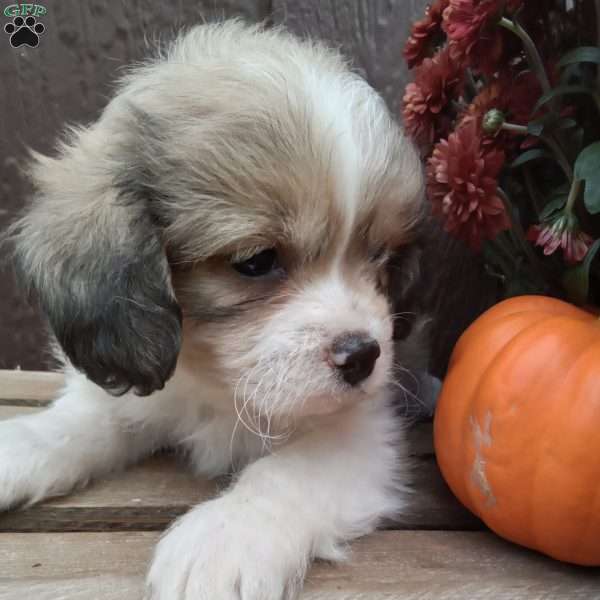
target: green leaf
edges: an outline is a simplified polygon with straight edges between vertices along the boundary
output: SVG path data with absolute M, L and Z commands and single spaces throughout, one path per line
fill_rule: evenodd
M 600 213 L 600 141 L 588 146 L 581 151 L 575 162 L 574 175 L 576 179 L 585 181 L 584 203 L 588 211 L 592 214 Z
M 600 47 L 592 46 L 585 46 L 576 48 L 566 53 L 558 63 L 559 67 L 563 67 L 575 63 L 588 62 L 600 64 Z
M 584 85 L 560 85 L 546 93 L 539 99 L 534 108 L 533 113 L 537 112 L 540 108 L 550 101 L 560 96 L 576 94 L 585 94 L 594 95 L 594 89 Z
M 540 222 L 546 221 L 556 212 L 561 210 L 565 205 L 569 194 L 562 194 L 556 196 L 547 203 L 544 208 L 541 212 L 539 216 Z
M 568 294 L 570 300 L 574 303 L 579 305 L 583 305 L 587 303 L 589 295 L 590 271 L 591 265 L 600 247 L 600 240 L 596 240 L 589 250 L 584 260 L 581 265 L 567 270 L 563 278 L 563 284 Z
M 525 152 L 518 157 L 511 163 L 510 168 L 516 168 L 528 163 L 528 162 L 542 158 L 546 158 L 553 159 L 552 154 L 542 149 L 532 149 Z

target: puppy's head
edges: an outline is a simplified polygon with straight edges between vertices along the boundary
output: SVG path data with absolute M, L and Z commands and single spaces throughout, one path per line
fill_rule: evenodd
M 392 318 L 387 293 L 387 259 L 408 247 L 422 212 L 420 165 L 416 154 L 389 116 L 382 100 L 333 53 L 318 45 L 301 42 L 280 31 L 266 31 L 234 22 L 195 28 L 172 44 L 158 59 L 132 70 L 98 122 L 86 129 L 75 130 L 56 158 L 38 157 L 32 172 L 38 191 L 32 210 L 16 225 L 17 255 L 21 270 L 40 297 L 57 338 L 71 363 L 104 388 L 118 394 L 132 387 L 142 395 L 161 388 L 172 373 L 181 349 L 181 365 L 197 369 L 224 386 L 245 410 L 266 415 L 326 413 L 374 393 L 384 385 L 391 367 Z

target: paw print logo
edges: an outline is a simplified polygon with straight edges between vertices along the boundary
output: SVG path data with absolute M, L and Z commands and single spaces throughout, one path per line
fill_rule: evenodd
M 5 24 L 4 31 L 10 35 L 10 45 L 15 48 L 25 45 L 32 47 L 37 47 L 39 43 L 39 36 L 44 33 L 45 29 L 44 25 L 36 20 L 34 16 L 28 16 L 25 20 L 20 16 L 16 16 L 11 23 Z

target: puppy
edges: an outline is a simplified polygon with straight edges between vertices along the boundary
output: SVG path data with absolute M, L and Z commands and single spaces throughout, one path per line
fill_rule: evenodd
M 333 51 L 313 42 L 302 42 L 283 32 L 234 22 L 196 27 L 178 38 L 155 59 L 131 69 L 96 124 L 71 131 L 54 158 L 36 155 L 30 174 L 37 191 L 30 210 L 13 228 L 19 272 L 41 302 L 63 357 L 66 385 L 57 401 L 45 412 L 0 423 L 0 509 L 60 494 L 112 470 L 121 469 L 166 446 L 183 449 L 197 474 L 211 477 L 234 470 L 240 473 L 226 493 L 193 509 L 170 528 L 157 546 L 147 581 L 148 599 L 278 600 L 296 597 L 311 558 L 342 560 L 347 541 L 373 531 L 382 518 L 395 515 L 403 508 L 406 477 L 402 433 L 389 402 L 395 360 L 389 259 L 408 256 L 424 214 L 421 167 L 416 152 L 390 116 L 381 98 Z

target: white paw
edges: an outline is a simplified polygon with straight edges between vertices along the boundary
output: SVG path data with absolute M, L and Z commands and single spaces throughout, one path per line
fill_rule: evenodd
M 288 519 L 277 519 L 268 508 L 256 506 L 232 493 L 227 496 L 202 504 L 183 517 L 170 529 L 157 546 L 147 582 L 147 600 L 290 600 L 298 595 L 305 572 L 309 549 L 304 532 L 294 525 L 294 515 L 287 515 Z
M 80 476 L 83 452 L 78 446 L 74 449 L 69 446 L 70 437 L 54 427 L 51 421 L 42 419 L 42 413 L 21 418 L 17 418 L 0 422 L 0 511 L 12 508 L 19 505 L 36 503 L 46 498 L 67 493 L 83 480 Z
M 34 475 L 43 461 L 43 455 L 36 446 L 35 442 L 27 426 L 19 419 L 0 422 L 0 510 L 5 510 L 22 503 L 36 500 L 36 484 Z

